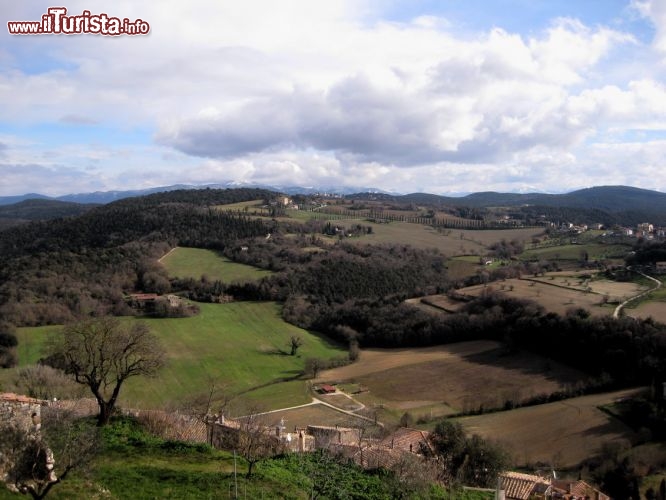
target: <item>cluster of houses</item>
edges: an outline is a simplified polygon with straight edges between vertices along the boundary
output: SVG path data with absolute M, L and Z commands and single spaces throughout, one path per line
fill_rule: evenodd
M 255 421 L 253 426 L 248 426 L 246 418 L 231 419 L 216 415 L 207 418 L 205 423 L 195 419 L 189 419 L 162 412 L 134 412 L 135 416 L 140 417 L 145 413 L 154 418 L 161 415 L 167 425 L 181 429 L 173 436 L 181 439 L 199 441 L 205 440 L 214 447 L 228 448 L 229 443 L 239 442 L 245 433 L 258 432 L 264 440 L 272 441 L 278 448 L 296 453 L 305 453 L 323 449 L 353 462 L 366 469 L 384 468 L 390 470 L 399 470 L 402 464 L 416 461 L 424 467 L 428 465 L 426 458 L 435 455 L 426 431 L 409 428 L 400 428 L 382 438 L 369 437 L 364 428 L 335 426 L 309 425 L 287 431 L 283 418 L 271 426 L 267 420 Z M 513 472 L 505 472 L 499 475 L 495 492 L 496 498 L 504 500 L 549 499 L 576 500 L 611 500 L 608 496 L 581 480 L 563 480 L 552 477 Z M 53 406 L 61 403 L 45 401 L 11 393 L 0 394 L 0 421 L 11 421 L 23 428 L 28 433 L 39 432 L 42 406 Z M 0 467 L 0 481 L 6 480 L 6 472 Z M 0 465 L 7 462 L 0 459 Z M 49 466 L 53 467 L 52 457 Z
M 666 239 L 666 228 L 654 226 L 652 223 L 647 222 L 638 224 L 636 227 L 618 227 L 608 228 L 600 223 L 589 226 L 585 224 L 576 224 L 569 222 L 564 222 L 560 224 L 550 223 L 551 227 L 560 232 L 572 234 L 581 234 L 591 229 L 596 230 L 605 230 L 602 236 L 607 237 L 628 237 L 643 238 L 649 240 L 661 240 Z
M 652 223 L 647 222 L 638 224 L 635 228 L 627 227 L 620 228 L 607 234 L 610 236 L 624 236 L 642 238 L 649 240 L 662 240 L 666 239 L 666 227 L 655 227 Z
M 401 465 L 415 460 L 422 461 L 422 466 L 428 466 L 427 457 L 432 457 L 434 453 L 427 431 L 409 428 L 400 428 L 380 439 L 367 437 L 361 428 L 349 427 L 310 425 L 287 432 L 283 419 L 274 426 L 267 425 L 263 427 L 264 436 L 273 440 L 284 449 L 296 453 L 304 453 L 322 449 L 351 461 L 366 469 L 383 468 L 389 470 L 399 470 Z M 498 476 L 497 487 L 493 490 L 496 498 L 503 500 L 528 500 L 550 499 L 573 500 L 612 500 L 608 496 L 582 480 L 558 479 L 553 476 L 544 476 L 515 472 L 505 472 Z M 235 440 L 244 432 L 249 432 L 241 420 L 234 420 L 217 417 L 209 422 L 209 443 L 216 447 L 224 447 Z
M 611 500 L 609 497 L 584 481 L 580 480 L 557 479 L 554 474 L 550 477 L 514 472 L 503 472 L 498 479 L 498 488 L 500 492 L 499 498 L 517 500 L 540 499 L 585 500 Z

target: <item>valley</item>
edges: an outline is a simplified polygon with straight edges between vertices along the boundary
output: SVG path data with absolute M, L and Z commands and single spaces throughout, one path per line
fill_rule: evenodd
M 382 220 L 368 211 L 349 218 L 350 208 L 308 211 L 267 203 L 251 191 L 231 194 L 236 201 L 221 203 L 211 191 L 200 202 L 195 193 L 160 194 L 89 210 L 78 219 L 56 221 L 51 228 L 41 227 L 40 248 L 28 237 L 39 226 L 17 226 L 10 229 L 29 255 L 50 259 L 51 272 L 22 265 L 20 248 L 4 246 L 9 265 L 3 281 L 5 317 L 16 322 L 18 366 L 0 371 L 0 388 L 20 391 L 18 371 L 39 361 L 51 336 L 84 310 L 114 311 L 124 324 L 143 323 L 154 333 L 165 351 L 165 365 L 155 377 L 129 379 L 118 399 L 119 408 L 187 413 L 202 403 L 232 420 L 258 414 L 266 425 L 356 427 L 376 438 L 401 426 L 433 432 L 442 419 L 462 425 L 466 432 L 501 446 L 514 468 L 555 467 L 567 474 L 593 465 L 610 445 L 629 450 L 646 442 L 646 432 L 603 409 L 620 400 L 650 401 L 648 375 L 638 354 L 620 357 L 634 348 L 628 339 L 641 338 L 657 353 L 663 298 L 661 289 L 628 306 L 625 315 L 644 319 L 631 325 L 625 317 L 610 324 L 616 305 L 653 287 L 648 280 L 624 268 L 625 261 L 635 266 L 645 250 L 627 238 L 611 240 L 600 230 L 576 234 L 544 226 L 469 229 L 477 223 L 448 211 L 450 228 L 419 217 L 423 209 L 388 207 L 375 200 L 373 210 L 410 220 Z M 70 223 L 82 235 L 79 242 L 62 242 L 59 235 Z M 614 344 L 615 328 L 633 328 L 635 333 Z M 169 199 L 192 200 L 191 208 L 169 209 Z M 94 226 L 108 227 L 107 240 L 98 241 Z M 134 221 L 131 227 L 116 220 L 117 213 Z M 335 387 L 335 394 L 321 394 L 320 386 Z M 103 293 L 98 285 L 104 279 L 111 285 Z M 640 261 L 639 267 L 650 274 L 655 270 Z M 603 330 L 608 339 L 594 337 Z

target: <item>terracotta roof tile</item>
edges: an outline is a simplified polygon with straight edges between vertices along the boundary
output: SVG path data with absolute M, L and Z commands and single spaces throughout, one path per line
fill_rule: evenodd
M 47 403 L 47 401 L 13 393 L 0 393 L 0 401 L 23 403 L 38 404 L 42 405 Z
M 542 477 L 533 475 L 515 472 L 505 472 L 500 475 L 501 482 L 501 486 L 505 491 L 505 496 L 507 499 L 526 500 L 532 495 L 536 493 L 545 493 L 551 485 Z

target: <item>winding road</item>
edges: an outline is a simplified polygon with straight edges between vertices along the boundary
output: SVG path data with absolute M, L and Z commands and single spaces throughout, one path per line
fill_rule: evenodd
M 652 292 L 662 287 L 662 282 L 655 278 L 647 275 L 639 271 L 633 271 L 635 272 L 652 281 L 656 283 L 656 286 L 635 296 L 628 299 L 623 302 L 617 306 L 613 314 L 613 318 L 618 318 L 622 309 L 630 302 L 643 297 Z M 627 267 L 627 269 L 632 270 L 630 267 Z

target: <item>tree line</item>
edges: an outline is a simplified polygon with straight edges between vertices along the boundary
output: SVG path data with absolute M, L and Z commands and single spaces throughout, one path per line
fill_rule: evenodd
M 571 309 L 565 316 L 546 311 L 539 305 L 529 300 L 512 298 L 490 291 L 466 304 L 456 314 L 440 315 L 431 314 L 404 302 L 400 296 L 370 299 L 352 299 L 342 303 L 311 302 L 302 297 L 290 297 L 286 302 L 283 312 L 285 319 L 302 327 L 320 331 L 341 342 L 356 342 L 362 347 L 384 347 L 389 348 L 439 345 L 454 342 L 485 339 L 501 341 L 510 349 L 525 349 L 576 368 L 596 377 L 602 376 L 608 380 L 608 385 L 619 386 L 642 384 L 657 384 L 666 379 L 666 328 L 650 318 L 642 320 L 631 318 L 592 317 L 583 309 Z

